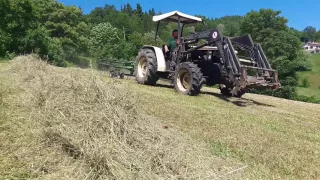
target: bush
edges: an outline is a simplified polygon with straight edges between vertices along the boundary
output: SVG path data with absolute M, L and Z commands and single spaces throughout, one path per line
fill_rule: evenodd
M 309 96 L 300 95 L 296 95 L 296 96 L 293 100 L 305 102 L 314 103 L 320 104 L 320 99 L 319 99 L 314 96 L 309 97 Z
M 250 93 L 266 95 L 273 96 L 281 98 L 290 99 L 292 99 L 297 96 L 296 89 L 294 86 L 283 86 L 282 88 L 276 91 L 270 90 L 263 90 L 249 89 L 248 92 Z
M 308 79 L 305 77 L 304 79 L 303 77 L 300 87 L 305 87 L 306 88 L 310 87 L 310 83 Z
M 5 56 L 5 60 L 6 59 L 12 60 L 15 56 L 16 58 L 16 54 L 15 53 L 11 53 L 7 51 Z

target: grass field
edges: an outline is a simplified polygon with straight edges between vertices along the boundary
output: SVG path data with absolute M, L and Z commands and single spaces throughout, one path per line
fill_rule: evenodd
M 0 69 L 2 65 L 3 66 L 7 64 L 9 62 L 5 60 L 0 60 Z
M 313 54 L 309 56 L 309 59 L 312 65 L 312 70 L 307 72 L 299 72 L 298 75 L 300 76 L 300 80 L 307 78 L 310 84 L 310 87 L 305 88 L 303 87 L 299 87 L 298 89 L 298 93 L 302 95 L 313 96 L 320 98 L 320 54 Z
M 41 179 L 97 179 L 101 178 L 132 179 L 237 179 L 317 179 L 320 175 L 320 105 L 300 102 L 253 94 L 245 94 L 242 99 L 222 97 L 217 89 L 203 88 L 202 94 L 197 97 L 184 96 L 176 93 L 172 87 L 163 81 L 157 87 L 138 85 L 132 80 L 109 79 L 106 74 L 88 70 L 55 68 L 40 64 L 31 57 L 19 57 L 17 61 L 2 67 L 0 73 L 1 90 L 0 95 L 1 112 L 0 127 L 0 178 L 35 177 Z

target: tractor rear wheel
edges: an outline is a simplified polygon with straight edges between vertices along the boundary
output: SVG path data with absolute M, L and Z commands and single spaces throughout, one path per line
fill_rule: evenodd
M 200 94 L 200 90 L 202 86 L 202 74 L 200 69 L 196 64 L 189 62 L 182 62 L 178 67 L 175 74 L 174 80 L 174 84 L 175 88 L 178 92 L 183 94 L 186 95 L 195 96 L 199 94 Z
M 156 56 L 153 50 L 149 49 L 143 49 L 139 54 L 137 57 L 136 62 L 135 72 L 136 80 L 139 84 L 151 85 L 155 85 L 158 79 L 159 79 L 157 73 L 157 63 Z

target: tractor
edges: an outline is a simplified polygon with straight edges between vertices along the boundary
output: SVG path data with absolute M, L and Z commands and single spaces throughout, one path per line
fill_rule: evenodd
M 136 58 L 135 69 L 135 78 L 138 84 L 155 86 L 160 78 L 171 80 L 176 91 L 184 95 L 195 96 L 199 95 L 204 84 L 210 87 L 217 85 L 223 95 L 231 97 L 240 97 L 247 92 L 248 88 L 262 89 L 269 88 L 275 90 L 281 88 L 278 78 L 277 71 L 272 69 L 259 43 L 254 43 L 250 35 L 239 37 L 231 37 L 223 36 L 221 32 L 218 28 L 212 29 L 206 29 L 206 25 L 201 18 L 185 14 L 177 11 L 153 16 L 153 21 L 157 23 L 155 40 L 156 39 L 159 27 L 160 21 L 177 23 L 178 37 L 178 43 L 177 47 L 169 52 L 165 52 L 164 47 L 158 47 L 150 45 L 145 45 L 140 49 Z M 193 25 L 197 23 L 202 23 L 205 27 L 203 31 L 199 32 L 193 32 L 183 36 L 183 28 L 187 25 Z

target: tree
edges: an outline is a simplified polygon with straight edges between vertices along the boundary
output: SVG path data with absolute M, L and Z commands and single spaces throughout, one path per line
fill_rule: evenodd
M 240 30 L 242 34 L 250 34 L 255 41 L 261 42 L 271 34 L 272 34 L 279 31 L 286 31 L 287 29 L 286 23 L 289 21 L 286 18 L 279 16 L 281 13 L 281 11 L 275 11 L 271 9 L 260 9 L 260 11 L 252 11 L 246 14 L 246 16 L 244 17 L 240 27 Z
M 79 56 L 83 55 L 87 55 L 88 38 L 87 37 L 90 30 L 82 13 L 82 10 L 74 6 L 65 6 L 55 0 L 32 0 L 33 6 L 36 13 L 36 21 L 38 22 L 38 26 L 44 27 L 48 33 L 48 37 L 52 39 L 48 41 L 55 43 L 55 45 L 51 45 L 46 48 L 52 47 L 56 50 L 46 50 L 52 53 L 51 57 L 53 61 L 59 61 L 59 62 L 64 60 L 73 61 Z M 54 59 L 54 57 L 64 58 L 66 59 Z M 62 49 L 58 51 L 56 47 L 61 47 Z M 54 52 L 58 53 L 61 55 L 53 55 Z M 57 63 L 60 64 L 67 64 L 65 63 Z M 61 54 L 66 54 L 62 56 Z
M 112 58 L 121 59 L 121 57 L 124 57 L 124 53 L 120 51 L 123 50 L 130 51 L 131 47 L 128 46 L 125 42 L 123 38 L 121 38 L 121 31 L 113 26 L 109 23 L 101 23 L 93 27 L 90 33 L 90 44 L 89 48 L 90 54 L 91 56 L 99 59 L 102 58 Z
M 153 7 L 150 11 L 149 9 L 149 15 L 154 16 L 156 14 L 154 9 Z
M 306 67 L 306 57 L 303 53 L 301 48 L 301 44 L 299 39 L 296 35 L 286 24 L 288 20 L 280 15 L 282 11 L 275 11 L 271 9 L 260 9 L 260 11 L 252 11 L 246 14 L 241 24 L 240 29 L 242 34 L 250 34 L 255 42 L 260 43 L 266 54 L 271 64 L 274 69 L 278 70 L 279 74 L 279 79 L 283 86 L 290 86 L 290 88 L 284 88 L 284 90 L 296 90 L 293 87 L 297 86 L 298 82 L 298 78 L 295 71 L 304 70 Z M 282 94 L 283 97 L 289 95 L 287 94 L 294 95 L 296 94 L 293 92 L 285 92 L 286 94 Z
M 316 37 L 315 41 L 320 42 L 320 30 L 316 33 Z
M 133 11 L 133 10 L 130 4 L 128 3 L 123 6 L 125 7 L 123 7 L 121 12 L 122 12 L 129 15 L 130 17 L 132 15 Z
M 5 50 L 1 43 L 0 50 L 0 56 L 6 51 L 17 53 L 24 53 L 24 39 L 27 33 L 28 29 L 34 28 L 36 24 L 32 21 L 35 17 L 34 9 L 30 0 L 4 0 L 0 2 L 0 25 L 1 30 L 0 31 L 0 36 L 5 39 L 0 41 L 5 41 L 4 44 L 7 44 Z
M 135 13 L 137 16 L 142 17 L 143 13 L 143 11 L 141 5 L 138 3 L 137 2 Z
M 315 27 L 309 26 L 307 26 L 303 31 L 303 37 L 307 38 L 309 41 L 315 41 L 316 39 L 317 32 Z
M 290 26 L 289 31 L 295 35 L 301 42 L 306 42 L 306 40 L 303 35 L 303 32 L 291 27 Z

